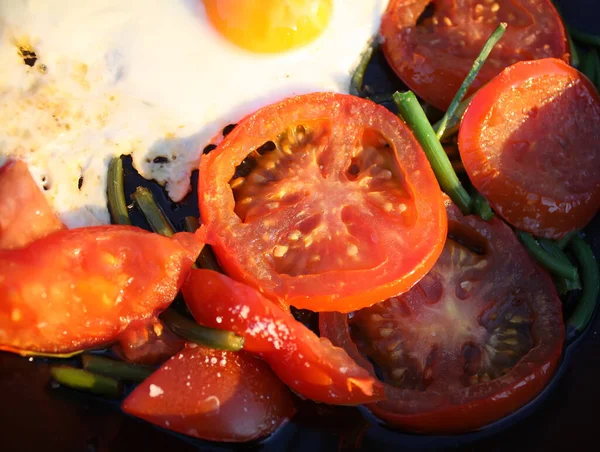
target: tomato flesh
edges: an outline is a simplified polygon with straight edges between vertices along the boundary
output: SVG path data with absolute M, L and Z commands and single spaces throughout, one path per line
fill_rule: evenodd
M 477 90 L 506 67 L 519 61 L 553 57 L 569 61 L 568 47 L 565 30 L 559 15 L 550 0 L 528 0 L 524 1 L 502 0 L 491 1 L 471 0 L 391 0 L 383 17 L 380 32 L 384 39 L 382 48 L 389 64 L 403 81 L 418 95 L 442 111 L 446 110 L 487 39 L 502 21 L 508 24 L 505 34 L 494 48 L 471 86 L 469 94 Z M 430 14 L 422 14 L 432 5 L 434 11 Z
M 490 202 L 496 211 L 511 225 L 539 236 L 557 238 L 572 230 L 582 228 L 593 218 L 600 206 L 600 104 L 597 91 L 581 73 L 559 60 L 548 59 L 518 63 L 508 68 L 475 95 L 463 119 L 459 133 L 459 148 L 465 169 L 474 185 Z
M 229 275 L 258 289 L 268 298 L 305 309 L 348 311 L 373 304 L 390 296 L 407 290 L 429 270 L 439 255 L 446 234 L 446 219 L 440 190 L 425 155 L 404 123 L 386 109 L 369 101 L 351 96 L 328 93 L 315 93 L 288 99 L 266 107 L 241 121 L 209 155 L 203 157 L 200 167 L 199 197 L 202 220 L 207 229 L 207 241 L 212 245 L 220 263 Z
M 205 348 L 191 344 L 172 358 L 136 388 L 123 402 L 122 408 L 125 412 L 162 427 L 194 437 L 214 441 L 243 442 L 270 435 L 295 413 L 294 401 L 289 390 L 272 372 L 266 364 L 243 351 L 236 353 Z
M 192 233 L 178 233 L 171 239 L 130 226 L 99 226 L 58 231 L 18 249 L 0 251 L 0 348 L 15 351 L 33 351 L 51 353 L 67 353 L 111 342 L 132 323 L 153 320 L 156 315 L 171 303 L 203 245 Z
M 182 290 L 188 306 L 197 322 L 210 327 L 230 330 L 245 338 L 244 349 L 260 357 L 268 363 L 280 379 L 300 395 L 313 400 L 330 404 L 355 405 L 382 399 L 382 386 L 369 372 L 355 363 L 344 350 L 332 346 L 328 340 L 318 338 L 313 332 L 254 289 L 213 271 L 193 269 Z
M 368 406 L 378 417 L 397 427 L 425 433 L 456 433 L 477 429 L 510 413 L 526 403 L 541 391 L 552 376 L 561 356 L 564 337 L 561 303 L 549 275 L 532 261 L 508 226 L 496 218 L 487 223 L 475 217 L 464 217 L 457 208 L 449 203 L 448 208 L 450 236 L 436 265 L 410 292 L 354 313 L 350 316 L 337 313 L 321 313 L 319 331 L 336 345 L 343 346 L 360 364 L 367 366 L 366 355 L 376 364 L 386 385 L 386 400 Z
M 21 161 L 7 162 L 0 170 L 0 249 L 8 249 L 22 247 L 35 240 L 53 232 L 64 229 L 64 226 L 55 214 L 29 172 L 26 164 Z

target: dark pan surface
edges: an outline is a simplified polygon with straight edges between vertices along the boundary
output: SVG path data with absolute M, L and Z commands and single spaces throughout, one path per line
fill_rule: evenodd
M 189 440 L 120 413 L 118 404 L 77 392 L 52 388 L 49 384 L 48 366 L 46 360 L 22 358 L 0 351 L 0 451 L 154 451 L 175 450 L 183 452 L 197 450 L 333 451 L 340 450 L 405 450 L 426 449 L 445 450 L 457 448 L 470 451 L 541 450 L 563 450 L 585 444 L 584 450 L 595 450 L 600 447 L 597 435 L 600 400 L 600 314 L 594 320 L 580 341 L 568 347 L 559 373 L 546 392 L 533 403 L 510 418 L 476 434 L 451 438 L 420 437 L 400 434 L 381 427 L 371 417 L 355 408 L 323 407 L 308 403 L 293 422 L 262 444 L 231 446 Z M 600 35 L 600 2 L 596 0 L 561 0 L 561 4 L 566 21 L 582 30 Z M 140 178 L 130 168 L 126 173 L 127 190 L 131 192 L 141 183 L 151 187 L 176 225 L 186 215 L 196 212 L 196 198 L 193 192 L 183 205 L 174 205 L 168 201 L 159 187 Z M 397 88 L 380 58 L 375 58 L 366 81 L 382 92 Z M 600 215 L 596 217 L 586 232 L 596 256 L 600 256 Z M 143 220 L 134 213 L 133 220 L 143 226 Z

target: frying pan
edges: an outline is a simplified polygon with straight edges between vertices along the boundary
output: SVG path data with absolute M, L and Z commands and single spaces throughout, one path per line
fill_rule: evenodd
M 195 440 L 164 430 L 123 414 L 118 403 L 75 391 L 52 387 L 49 383 L 49 360 L 23 358 L 0 351 L 0 451 L 127 451 L 175 450 L 182 452 L 198 450 L 215 451 L 244 450 L 325 452 L 341 450 L 463 450 L 487 452 L 513 450 L 563 450 L 583 444 L 592 449 L 599 449 L 600 367 L 600 315 L 596 315 L 584 333 L 567 343 L 561 365 L 551 382 L 537 398 L 510 416 L 474 433 L 456 436 L 425 436 L 405 434 L 386 428 L 365 411 L 350 407 L 328 407 L 306 402 L 295 419 L 266 441 L 239 445 L 219 444 Z M 195 189 L 181 205 L 172 203 L 157 184 L 142 179 L 131 167 L 129 159 L 125 159 L 126 192 L 132 193 L 138 185 L 148 186 L 174 223 L 178 224 L 188 215 L 197 213 Z M 600 35 L 600 0 L 563 0 L 558 2 L 567 23 L 583 31 Z M 379 92 L 390 92 L 404 88 L 387 66 L 383 57 L 376 53 L 365 76 L 365 82 Z M 600 214 L 585 231 L 596 256 L 600 256 Z M 133 223 L 144 227 L 144 219 L 132 210 Z M 197 177 L 196 172 L 192 179 L 195 184 Z

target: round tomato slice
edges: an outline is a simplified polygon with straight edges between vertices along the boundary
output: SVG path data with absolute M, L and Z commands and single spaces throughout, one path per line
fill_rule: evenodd
M 291 392 L 273 373 L 266 364 L 243 351 L 236 353 L 205 348 L 191 344 L 172 358 L 136 388 L 123 403 L 122 407 L 125 412 L 162 427 L 197 438 L 216 441 L 235 442 L 249 441 L 271 434 L 296 413 Z
M 339 405 L 355 405 L 383 399 L 382 385 L 369 372 L 355 363 L 344 350 L 332 346 L 328 340 L 318 338 L 313 332 L 274 303 L 266 299 L 256 290 L 214 271 L 193 269 L 182 289 L 187 305 L 198 323 L 215 328 L 224 328 L 232 331 L 245 339 L 244 349 L 260 357 L 268 363 L 281 380 L 300 395 L 316 401 Z
M 595 216 L 600 204 L 600 100 L 596 90 L 586 77 L 565 63 L 555 58 L 518 63 L 508 68 L 476 94 L 463 118 L 459 134 L 459 150 L 465 169 L 474 185 L 489 201 L 497 212 L 511 225 L 539 236 L 557 239 L 569 231 L 583 227 Z
M 138 326 L 143 322 L 150 322 L 172 302 L 203 245 L 193 233 L 178 233 L 171 239 L 134 227 L 113 225 L 61 230 L 31 243 L 23 248 L 0 251 L 0 349 L 21 352 L 67 353 L 112 342 L 131 324 Z
M 0 170 L 0 249 L 8 249 L 22 247 L 37 239 L 64 228 L 64 226 L 50 206 L 31 175 L 26 164 L 21 161 L 7 162 Z
M 200 165 L 199 198 L 202 221 L 207 226 L 207 241 L 212 245 L 220 263 L 229 275 L 258 289 L 269 298 L 297 307 L 319 311 L 334 310 L 345 312 L 367 306 L 409 289 L 430 269 L 441 251 L 446 233 L 446 218 L 441 192 L 426 157 L 406 125 L 388 110 L 369 101 L 348 95 L 328 93 L 315 93 L 288 99 L 262 109 L 240 122 L 211 153 L 203 157 Z
M 401 79 L 418 95 L 439 109 L 446 110 L 487 39 L 502 21 L 508 24 L 505 34 L 492 51 L 470 88 L 469 94 L 474 92 L 506 67 L 518 61 L 552 57 L 561 58 L 569 62 L 568 46 L 564 26 L 551 0 L 528 0 L 524 1 L 504 0 L 487 1 L 475 0 L 391 0 L 382 19 L 380 32 L 384 39 L 382 48 L 388 62 Z
M 422 433 L 455 433 L 473 430 L 501 418 L 522 406 L 540 392 L 552 376 L 561 356 L 564 333 L 560 300 L 549 275 L 532 261 L 509 227 L 496 217 L 487 223 L 474 216 L 464 217 L 457 208 L 449 203 L 449 237 L 440 258 L 432 270 L 410 292 L 349 315 L 338 313 L 320 313 L 320 334 L 343 348 L 363 366 L 370 366 L 365 356 L 377 365 L 386 384 L 386 400 L 368 406 L 373 413 L 393 426 Z

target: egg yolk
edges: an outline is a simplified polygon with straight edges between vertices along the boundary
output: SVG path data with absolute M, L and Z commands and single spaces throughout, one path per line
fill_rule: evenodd
M 300 47 L 316 39 L 325 29 L 331 17 L 332 5 L 332 0 L 203 0 L 207 15 L 213 26 L 229 41 L 249 51 L 260 53 L 275 53 L 282 52 Z

